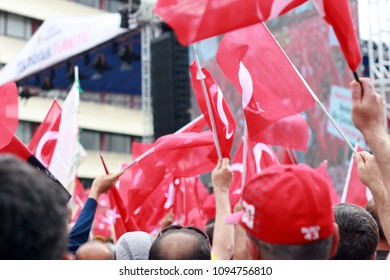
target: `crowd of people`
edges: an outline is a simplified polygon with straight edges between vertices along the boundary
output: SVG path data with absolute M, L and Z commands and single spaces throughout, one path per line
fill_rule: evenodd
M 355 125 L 362 133 L 372 153 L 360 152 L 355 155 L 360 180 L 369 188 L 373 196 L 366 208 L 344 203 L 332 206 L 329 185 L 313 168 L 303 164 L 289 165 L 274 165 L 265 169 L 244 186 L 241 199 L 232 212 L 228 189 L 232 183 L 233 175 L 228 158 L 220 159 L 212 173 L 212 183 L 216 207 L 215 220 L 207 226 L 205 230 L 192 226 L 167 223 L 156 236 L 142 231 L 127 232 L 113 244 L 94 239 L 90 233 L 100 195 L 110 189 L 123 173 L 101 175 L 93 181 L 88 199 L 74 225 L 68 225 L 67 201 L 49 179 L 27 164 L 10 155 L 0 155 L 0 216 L 2 221 L 0 229 L 0 259 L 39 259 L 114 260 L 204 260 L 266 259 L 275 260 L 335 259 L 362 260 L 389 258 L 390 216 L 390 142 L 384 126 L 386 109 L 382 97 L 375 91 L 370 79 L 361 78 L 360 82 L 352 81 L 352 118 Z

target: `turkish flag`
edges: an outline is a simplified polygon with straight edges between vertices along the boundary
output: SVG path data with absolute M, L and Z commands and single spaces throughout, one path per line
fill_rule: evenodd
M 128 212 L 126 206 L 120 196 L 120 194 L 115 185 L 108 192 L 109 201 L 110 203 L 110 207 L 113 212 L 113 217 L 116 240 L 118 240 L 124 233 L 132 231 L 138 231 L 138 227 L 132 215 L 132 212 Z
M 282 164 L 298 164 L 298 161 L 294 154 L 292 150 L 283 148 L 281 151 L 283 152 L 283 157 Z
M 199 196 L 198 189 L 202 185 L 203 185 L 197 177 L 192 177 L 190 178 L 180 178 L 184 193 L 184 202 L 185 204 L 183 208 L 185 209 L 185 218 L 184 225 L 194 225 L 200 228 L 205 229 L 206 221 L 207 223 L 207 218 L 204 214 L 201 205 L 202 200 Z
M 26 161 L 46 176 L 55 182 L 55 185 L 58 186 L 58 190 L 66 195 L 68 200 L 72 197 L 70 194 L 54 175 L 44 166 L 18 138 L 14 135 L 9 143 L 4 147 L 0 148 L 0 154 L 4 154 L 9 153 L 14 155 L 25 161 Z
M 308 0 L 244 0 L 181 0 L 159 0 L 154 8 L 154 12 L 162 18 L 175 32 L 181 45 L 187 45 L 200 40 L 257 23 L 263 21 L 275 18 L 283 14 Z
M 282 119 L 270 125 L 257 135 L 256 141 L 267 144 L 272 145 L 276 145 L 296 150 L 307 151 L 308 142 L 309 138 L 309 128 L 304 118 L 300 114 L 296 114 Z
M 327 170 L 328 163 L 326 162 L 328 161 L 323 161 L 320 166 L 316 168 L 316 171 L 319 172 L 328 184 L 331 196 L 331 199 L 332 205 L 335 205 L 340 203 L 340 199 L 337 193 L 331 178 Z
M 166 166 L 162 164 L 153 149 L 153 144 L 142 144 L 134 142 L 133 141 L 132 152 L 133 157 L 136 158 L 140 155 L 149 150 L 152 151 L 135 163 L 128 169 L 125 172 L 122 176 L 125 176 L 125 180 L 120 181 L 121 188 L 124 188 L 128 190 L 128 199 L 127 208 L 130 213 L 132 213 L 144 203 L 144 202 L 154 190 L 162 181 L 166 173 Z M 130 178 L 131 183 L 126 182 L 126 177 Z M 127 187 L 123 184 L 129 184 Z
M 57 143 L 59 129 L 61 121 L 61 113 L 62 111 L 60 106 L 56 100 L 54 100 L 45 118 L 42 122 L 32 138 L 28 147 L 33 154 L 47 167 L 49 166 Z
M 211 171 L 215 166 L 218 157 L 216 153 L 213 136 L 211 130 L 199 133 L 194 133 L 190 132 L 186 133 L 171 134 L 163 136 L 156 140 L 154 147 L 156 155 L 173 176 L 178 177 L 193 177 Z
M 205 117 L 202 115 L 200 115 L 200 116 L 192 121 L 181 130 L 181 132 L 202 132 L 205 128 L 207 125 L 207 123 Z
M 359 178 L 358 174 L 357 165 L 352 156 L 350 163 L 342 198 L 342 203 L 346 202 L 347 203 L 354 204 L 358 206 L 365 207 L 368 201 L 372 199 L 372 195 L 370 191 L 363 183 Z M 359 152 L 363 150 L 359 147 L 358 147 L 357 151 Z
M 11 141 L 18 126 L 18 91 L 15 83 L 9 82 L 0 87 L 0 149 L 5 146 Z
M 161 222 L 162 220 L 174 206 L 175 193 L 175 189 L 173 184 L 174 178 L 171 174 L 167 174 L 163 180 L 160 183 L 152 192 L 144 202 L 139 208 L 135 210 L 133 214 L 140 229 L 141 230 L 152 233 L 158 233 L 161 229 Z
M 354 72 L 356 72 L 361 62 L 362 58 L 357 32 L 356 28 L 353 22 L 349 0 L 313 0 L 313 2 L 318 11 L 325 21 L 332 26 L 340 45 L 342 51 L 347 61 L 349 68 Z
M 230 153 L 233 143 L 236 125 L 233 115 L 224 97 L 222 92 L 216 83 L 214 79 L 207 69 L 203 68 L 199 74 L 195 61 L 194 60 L 190 67 L 192 82 L 196 96 L 197 102 L 210 128 L 215 129 L 217 133 L 219 144 L 223 158 L 230 158 Z M 205 95 L 202 86 L 201 79 L 204 79 L 204 81 L 206 88 L 207 97 L 209 101 L 211 113 L 214 119 L 215 128 L 213 128 L 211 118 L 209 112 Z
M 94 236 L 103 236 L 107 241 L 112 235 L 113 226 L 118 215 L 110 209 L 109 197 L 107 193 L 102 193 L 99 197 L 98 205 L 96 211 L 92 227 L 92 231 Z
M 247 124 L 249 138 L 253 141 L 259 142 L 264 139 L 261 133 L 267 128 L 284 118 L 294 116 L 314 106 L 315 102 L 310 89 L 273 37 L 264 24 L 260 23 L 255 25 L 231 32 L 224 36 L 219 46 L 217 54 L 217 61 L 224 73 L 235 86 L 242 94 L 242 105 Z M 301 136 L 306 142 L 298 146 L 306 149 L 308 138 L 305 131 L 305 135 Z M 305 126 L 301 124 L 297 127 Z M 295 146 L 290 144 L 289 147 Z
M 78 177 L 76 177 L 75 188 L 73 194 L 72 199 L 77 207 L 71 210 L 75 212 L 73 213 L 72 214 L 72 220 L 74 223 L 77 219 L 87 200 L 89 191 L 85 191 L 84 187 L 83 186 Z
M 258 143 L 248 140 L 248 150 L 246 156 L 246 172 L 245 183 L 249 182 L 252 178 L 261 173 L 263 169 L 275 164 L 279 164 L 279 161 L 276 155 L 271 146 L 263 143 Z M 236 204 L 241 197 L 242 191 L 242 186 L 243 162 L 243 156 L 241 155 L 243 151 L 243 144 L 242 142 L 237 150 L 231 167 L 235 177 L 237 173 L 242 173 L 238 177 L 240 181 L 233 180 L 232 186 L 230 187 L 229 192 L 232 206 Z

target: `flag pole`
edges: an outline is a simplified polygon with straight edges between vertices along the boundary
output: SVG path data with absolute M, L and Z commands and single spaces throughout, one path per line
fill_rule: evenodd
M 212 111 L 211 106 L 204 79 L 204 75 L 201 69 L 200 63 L 198 57 L 196 47 L 194 44 L 192 44 L 194 55 L 195 60 L 202 87 L 203 92 L 207 107 L 210 118 L 213 134 L 215 144 L 218 156 L 218 159 L 222 160 L 222 154 L 218 137 L 214 116 Z
M 348 169 L 348 170 L 345 183 L 343 190 L 343 191 L 340 203 L 345 203 L 346 201 L 346 197 L 348 192 L 349 184 L 350 182 L 353 165 L 353 160 L 354 154 L 352 154 L 352 155 Z M 359 142 L 357 141 L 354 148 L 355 154 L 357 150 L 359 145 Z
M 243 151 L 243 158 L 242 162 L 243 166 L 242 175 L 241 189 L 243 192 L 244 188 L 246 179 L 247 161 L 248 140 L 248 133 L 247 126 L 245 118 L 244 119 L 244 126 Z
M 144 158 L 150 154 L 154 151 L 154 147 L 151 148 L 142 154 L 137 157 L 134 161 L 122 168 L 121 172 L 123 172 L 130 168 L 130 167 Z M 196 118 L 178 130 L 173 134 L 178 134 L 182 132 L 192 125 L 198 121 L 202 118 L 203 118 L 203 113 Z
M 293 67 L 299 77 L 309 91 L 313 98 L 320 107 L 327 117 L 331 122 L 335 128 L 354 154 L 356 154 L 356 152 L 353 146 L 344 133 L 334 119 L 329 113 L 326 109 L 325 107 L 307 83 L 303 78 L 295 66 L 289 59 L 286 54 L 287 58 Z
M 79 69 L 77 65 L 74 67 L 74 74 L 75 82 L 79 83 Z
M 287 153 L 290 159 L 290 161 L 294 163 L 294 164 L 298 164 L 298 163 L 295 157 L 292 149 L 291 148 L 287 148 Z
M 296 68 L 282 48 L 279 46 L 281 51 L 282 51 L 301 80 L 309 91 L 313 98 L 320 107 L 321 109 L 326 115 L 345 142 L 349 147 L 353 153 L 353 154 L 357 154 L 353 146 L 347 138 L 333 118 L 326 109 L 317 96 L 310 87 Z
M 355 70 L 353 73 L 354 78 L 360 85 L 363 90 L 363 86 L 362 83 L 359 78 L 358 74 Z
M 346 136 L 342 131 L 341 129 L 330 114 L 329 113 L 321 102 L 320 102 L 317 97 L 317 102 L 318 104 L 322 110 L 326 115 L 336 129 L 339 133 L 343 139 L 349 147 L 353 153 L 353 155 L 357 153 L 356 152 L 353 146 L 349 140 L 348 140 Z

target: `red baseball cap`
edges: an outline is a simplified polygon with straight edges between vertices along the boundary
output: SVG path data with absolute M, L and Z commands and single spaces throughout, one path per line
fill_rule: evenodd
M 264 169 L 262 173 L 250 180 L 243 190 L 242 201 L 243 211 L 234 214 L 226 218 L 226 222 L 239 224 L 244 227 L 246 231 L 254 237 L 267 243 L 280 244 L 303 244 L 318 241 L 326 238 L 333 234 L 334 228 L 334 218 L 329 187 L 326 182 L 319 173 L 306 165 L 274 165 Z

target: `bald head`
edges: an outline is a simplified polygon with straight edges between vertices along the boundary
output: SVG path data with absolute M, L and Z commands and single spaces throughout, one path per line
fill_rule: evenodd
M 102 243 L 98 241 L 90 241 L 85 243 L 81 246 L 79 248 L 76 252 L 76 259 L 79 260 L 112 260 L 113 258 L 113 253 L 109 247 Z
M 182 229 L 180 230 L 173 230 L 168 232 L 162 236 L 157 239 L 153 244 L 150 250 L 149 255 L 150 260 L 211 260 L 210 246 L 208 242 L 204 237 L 197 233 L 186 229 Z

